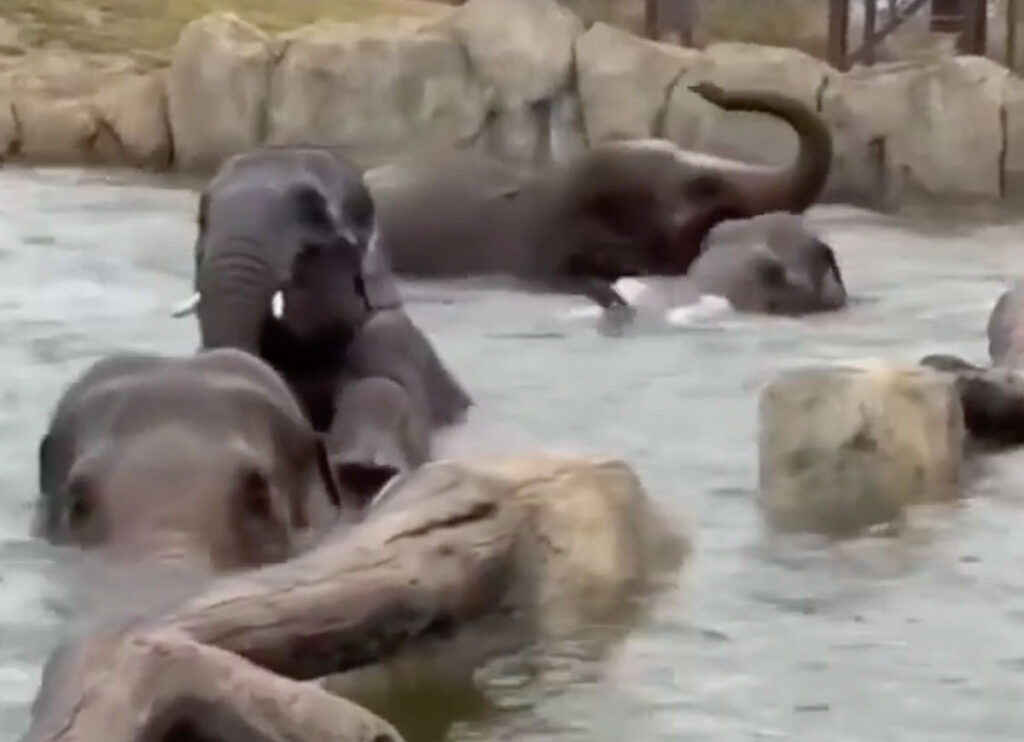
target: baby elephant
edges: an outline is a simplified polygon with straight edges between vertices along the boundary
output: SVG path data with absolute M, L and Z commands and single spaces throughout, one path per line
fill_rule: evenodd
M 770 212 L 747 219 L 725 221 L 710 231 L 704 250 L 687 273 L 699 293 L 723 296 L 736 311 L 797 316 L 841 309 L 846 306 L 848 299 L 843 277 L 832 247 L 809 230 L 803 216 L 784 212 Z
M 217 349 L 186 358 L 126 353 L 106 357 L 88 368 L 61 396 L 39 448 L 40 497 L 36 530 L 50 542 L 61 545 L 102 548 L 131 560 L 141 556 L 174 559 L 224 572 L 288 559 L 336 521 L 342 496 L 327 464 L 326 452 L 289 388 L 269 365 L 242 350 Z
M 326 445 L 332 472 L 340 487 L 357 498 L 365 507 L 394 476 L 417 468 L 428 459 L 431 447 L 429 416 L 404 387 L 387 377 L 371 376 L 346 383 L 336 401 L 336 409 L 332 424 L 326 435 Z

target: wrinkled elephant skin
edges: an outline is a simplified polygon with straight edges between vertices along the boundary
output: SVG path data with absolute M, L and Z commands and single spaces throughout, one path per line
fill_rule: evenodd
M 100 548 L 130 560 L 144 556 L 190 560 L 220 572 L 285 560 L 337 519 L 342 496 L 327 466 L 326 452 L 287 385 L 266 363 L 243 351 L 219 349 L 184 358 L 137 354 L 114 354 L 91 365 L 61 396 L 39 448 L 40 497 L 36 528 L 45 539 L 60 545 Z

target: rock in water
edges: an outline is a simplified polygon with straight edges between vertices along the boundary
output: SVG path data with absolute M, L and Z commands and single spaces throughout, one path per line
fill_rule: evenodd
M 760 404 L 759 478 L 761 505 L 770 524 L 782 530 L 803 530 L 838 536 L 852 535 L 868 527 L 898 521 L 908 505 L 954 499 L 959 495 L 965 432 L 963 415 L 955 383 L 949 376 L 928 368 L 891 366 L 883 363 L 866 366 L 805 367 L 784 372 L 763 389 Z
M 557 634 L 598 621 L 622 620 L 631 594 L 679 567 L 691 550 L 687 527 L 677 531 L 647 492 L 634 470 L 622 460 L 550 455 L 523 455 L 480 466 L 482 471 L 502 478 L 511 489 L 513 498 L 524 508 L 534 539 L 533 547 L 525 551 L 529 565 L 523 572 L 534 575 L 539 623 L 546 632 Z

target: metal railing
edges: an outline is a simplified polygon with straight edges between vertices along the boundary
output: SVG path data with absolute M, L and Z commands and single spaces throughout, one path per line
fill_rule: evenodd
M 853 51 L 848 46 L 851 12 L 851 0 L 829 0 L 827 58 L 833 66 L 845 70 L 855 64 L 874 64 L 878 46 L 909 18 L 925 10 L 930 12 L 929 29 L 934 32 L 957 34 L 957 47 L 961 54 L 984 54 L 988 35 L 987 0 L 883 0 L 872 0 L 855 0 L 863 4 L 864 20 L 860 44 Z M 674 37 L 683 45 L 692 45 L 698 20 L 698 0 L 645 0 L 645 33 L 650 38 Z M 1016 61 L 1016 29 L 1018 0 L 1005 0 L 1006 38 L 1005 64 L 1014 70 Z

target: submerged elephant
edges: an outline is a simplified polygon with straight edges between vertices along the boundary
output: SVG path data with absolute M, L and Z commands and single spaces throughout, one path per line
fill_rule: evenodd
M 261 356 L 282 374 L 298 395 L 316 430 L 324 431 L 330 425 L 338 383 L 347 367 L 360 363 L 349 346 L 375 314 L 385 310 L 402 313 L 402 301 L 378 237 L 374 202 L 359 169 L 332 149 L 315 147 L 270 147 L 237 155 L 226 161 L 201 194 L 195 252 L 195 296 L 175 313 L 180 315 L 194 311 L 198 314 L 202 348 L 235 347 Z M 472 401 L 440 361 L 426 337 L 410 320 L 391 340 L 415 346 L 419 367 L 385 371 L 392 374 L 429 374 L 428 392 L 435 419 L 452 421 L 468 408 Z
M 722 299 L 733 311 L 795 316 L 841 309 L 848 302 L 845 283 L 833 249 L 808 229 L 802 216 L 784 212 L 773 212 L 748 219 L 723 222 L 710 231 L 704 250 L 685 276 L 655 276 L 638 279 L 622 279 L 615 284 L 616 291 L 628 299 L 628 310 L 615 305 L 603 305 L 605 318 L 614 329 L 630 324 L 638 311 L 663 317 L 672 325 L 677 314 L 689 324 L 693 314 L 721 313 L 719 308 L 708 306 L 708 297 Z
M 36 531 L 55 544 L 105 548 L 128 557 L 151 556 L 190 560 L 221 571 L 287 560 L 337 520 L 343 506 L 360 504 L 334 482 L 322 442 L 309 424 L 292 392 L 271 367 L 251 354 L 233 349 L 218 349 L 183 358 L 127 353 L 110 356 L 96 362 L 63 392 L 39 447 L 39 500 Z
M 471 402 L 461 387 L 454 381 L 430 344 L 405 313 L 399 310 L 377 312 L 363 324 L 348 346 L 343 370 L 337 382 L 334 400 L 334 415 L 326 434 L 329 456 L 336 479 L 348 491 L 353 492 L 364 502 L 368 501 L 394 476 L 417 468 L 429 458 L 432 446 L 431 431 L 454 424 Z
M 337 401 L 335 418 L 324 437 L 329 462 L 334 477 L 366 505 L 392 478 L 416 469 L 427 461 L 431 452 L 431 437 L 426 415 L 406 388 L 387 377 L 368 376 L 344 385 Z
M 1017 280 L 998 297 L 990 312 L 986 327 L 991 366 L 976 365 L 952 354 L 932 354 L 921 359 L 920 364 L 954 376 L 963 409 L 966 427 L 975 441 L 994 446 L 1024 445 L 1024 368 L 1021 368 L 1024 349 L 1024 281 Z
M 705 248 L 686 274 L 700 293 L 723 296 L 736 311 L 775 314 L 798 315 L 842 309 L 847 303 L 848 297 L 842 273 L 832 247 L 808 229 L 803 216 L 784 212 L 773 212 L 746 219 L 723 222 L 709 233 Z
M 773 168 L 691 152 L 660 139 L 610 141 L 593 146 L 567 163 L 536 174 L 465 152 L 428 156 L 385 166 L 367 175 L 380 216 L 381 230 L 391 264 L 397 273 L 438 277 L 495 274 L 511 275 L 534 287 L 585 294 L 602 304 L 623 304 L 610 285 L 622 276 L 685 273 L 697 257 L 706 234 L 720 221 L 782 210 L 801 213 L 815 201 L 824 186 L 832 163 L 832 140 L 828 128 L 815 112 L 796 100 L 773 93 L 754 91 L 725 91 L 704 82 L 692 89 L 726 110 L 759 111 L 780 117 L 792 125 L 800 139 L 800 151 L 791 168 Z

